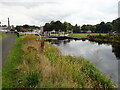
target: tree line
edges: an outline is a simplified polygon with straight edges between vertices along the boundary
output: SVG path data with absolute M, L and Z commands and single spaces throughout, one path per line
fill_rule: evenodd
M 89 24 L 80 26 L 76 24 L 77 25 L 72 25 L 71 23 L 67 22 L 63 22 L 63 23 L 60 21 L 52 21 L 49 23 L 45 23 L 45 25 L 43 27 L 44 31 L 54 31 L 52 30 L 59 31 L 69 32 L 78 33 L 84 33 L 90 31 L 93 33 L 103 33 L 116 32 L 120 33 L 120 18 L 116 18 L 118 19 L 111 21 L 113 22 L 106 22 L 108 23 L 102 22 L 100 23 L 95 25 L 91 25 Z M 36 26 L 24 25 L 22 26 L 17 26 L 14 28 L 18 30 L 16 31 L 23 31 L 21 32 L 29 31 L 33 31 L 33 29 L 40 29 L 40 27 Z
M 13 29 L 15 29 L 19 32 L 23 32 L 32 31 L 35 29 L 39 29 L 40 27 L 34 25 L 32 26 L 25 24 L 26 25 L 17 26 Z
M 63 22 L 57 21 L 51 21 L 50 23 L 46 23 L 44 26 L 44 31 L 53 31 L 51 30 L 60 31 L 66 31 L 64 32 L 68 31 L 66 32 L 72 31 L 74 33 L 82 33 L 80 32 L 84 33 L 88 31 L 91 31 L 93 33 L 105 33 L 112 32 L 116 32 L 120 33 L 120 18 L 119 18 L 115 20 L 114 20 L 111 22 L 106 22 L 108 23 L 102 22 L 100 24 L 92 25 L 88 24 L 86 25 L 82 25 L 80 28 L 80 26 L 76 24 L 75 26 L 71 25 L 71 23 L 67 22 L 61 23 Z

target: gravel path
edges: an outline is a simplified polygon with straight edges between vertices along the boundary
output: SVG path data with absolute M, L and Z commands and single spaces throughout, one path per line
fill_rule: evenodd
M 8 56 L 10 51 L 14 44 L 15 38 L 16 38 L 15 35 L 10 34 L 5 36 L 7 37 L 1 40 L 0 41 L 0 71 L 2 67 L 2 66 L 7 58 L 7 56 Z

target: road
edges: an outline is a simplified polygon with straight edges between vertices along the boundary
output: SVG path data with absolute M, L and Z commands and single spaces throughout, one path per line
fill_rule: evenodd
M 2 66 L 7 58 L 7 56 L 8 56 L 10 51 L 14 44 L 16 36 L 15 38 L 15 35 L 9 34 L 7 35 L 6 36 L 4 39 L 0 40 L 0 71 L 2 67 Z

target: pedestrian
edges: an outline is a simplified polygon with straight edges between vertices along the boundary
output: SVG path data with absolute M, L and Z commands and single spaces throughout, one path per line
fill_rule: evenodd
M 19 38 L 19 33 L 17 31 L 17 35 Z
M 19 33 L 17 32 L 14 33 L 18 36 L 16 37 L 19 37 Z

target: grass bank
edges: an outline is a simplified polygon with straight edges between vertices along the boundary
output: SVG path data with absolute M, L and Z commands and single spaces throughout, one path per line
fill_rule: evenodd
M 94 41 L 102 42 L 111 43 L 120 43 L 120 35 L 107 35 L 101 36 L 103 35 L 100 35 L 96 36 L 91 36 L 90 35 L 89 40 Z
M 95 66 L 92 65 L 89 61 L 85 60 L 82 58 L 78 58 L 70 56 L 64 56 L 60 53 L 59 49 L 52 45 L 48 43 L 41 40 L 36 39 L 36 37 L 32 35 L 29 35 L 22 39 L 18 39 L 17 38 L 16 43 L 9 57 L 4 66 L 3 71 L 3 87 L 6 88 L 51 88 L 113 88 L 114 86 L 111 81 L 111 80 L 108 79 L 106 75 L 104 75 L 99 71 L 97 70 Z
M 0 40 L 6 37 L 5 33 L 0 32 Z
M 74 37 L 85 37 L 90 36 L 88 35 L 95 36 L 100 34 L 103 35 L 107 35 L 103 33 L 73 33 L 75 34 L 71 34 L 67 36 Z
M 19 65 L 21 61 L 22 55 L 22 49 L 21 51 L 22 42 L 20 38 L 17 38 L 15 42 L 14 46 L 10 52 L 9 56 L 8 57 L 3 66 L 2 71 L 2 87 L 5 88 L 11 88 L 15 86 L 16 84 L 16 78 L 18 78 L 14 75 L 16 75 L 15 70 L 15 66 Z
M 36 36 L 37 39 L 51 39 L 49 37 L 41 36 Z

